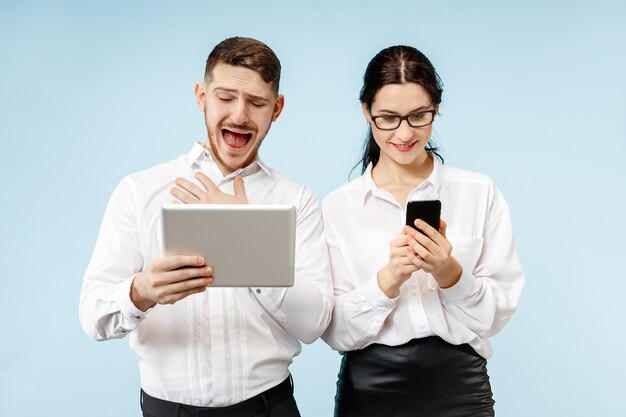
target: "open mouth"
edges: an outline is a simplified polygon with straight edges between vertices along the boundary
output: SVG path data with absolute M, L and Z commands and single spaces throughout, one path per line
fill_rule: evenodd
M 252 137 L 252 133 L 248 132 L 237 132 L 227 129 L 222 129 L 221 133 L 225 143 L 230 147 L 236 149 L 240 149 L 246 146 Z

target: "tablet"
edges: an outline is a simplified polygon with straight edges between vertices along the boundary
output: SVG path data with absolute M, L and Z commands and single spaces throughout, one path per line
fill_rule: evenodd
M 291 205 L 219 204 L 164 204 L 162 208 L 163 222 L 163 248 L 166 255 L 186 254 L 204 256 L 206 263 L 214 268 L 214 283 L 209 286 L 224 287 L 285 287 L 292 286 L 294 281 L 296 207 Z

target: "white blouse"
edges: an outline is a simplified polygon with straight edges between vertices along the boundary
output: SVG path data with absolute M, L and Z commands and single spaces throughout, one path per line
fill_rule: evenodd
M 525 278 L 517 255 L 508 205 L 491 180 L 484 175 L 444 166 L 435 159 L 434 167 L 430 177 L 410 192 L 407 200 L 439 199 L 442 203 L 442 219 L 447 222 L 447 237 L 453 247 L 452 254 L 464 269 L 460 280 L 451 288 L 441 289 L 431 275 L 419 269 L 402 285 L 399 297 L 390 300 L 380 289 L 377 282 L 377 273 L 389 260 L 389 247 L 391 240 L 398 236 L 405 223 L 406 211 L 391 194 L 377 187 L 371 176 L 371 163 L 362 176 L 343 186 L 326 197 L 323 203 L 323 213 L 334 284 L 335 305 L 330 326 L 322 337 L 334 350 L 347 351 L 361 349 L 373 343 L 397 346 L 412 339 L 436 335 L 453 344 L 469 343 L 482 357 L 488 358 L 493 353 L 488 337 L 497 333 L 506 323 L 516 309 Z

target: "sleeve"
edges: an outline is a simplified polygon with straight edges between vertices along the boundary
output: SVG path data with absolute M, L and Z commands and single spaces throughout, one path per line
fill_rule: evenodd
M 305 343 L 311 343 L 321 336 L 330 321 L 333 304 L 332 285 L 329 263 L 320 208 L 312 192 L 305 188 L 302 193 L 297 214 L 296 233 L 295 268 L 294 286 L 287 288 L 250 288 L 254 295 L 266 311 L 290 334 Z
M 378 335 L 388 315 L 392 312 L 396 305 L 397 298 L 389 299 L 379 288 L 376 274 L 370 277 L 363 283 L 359 285 L 354 283 L 362 281 L 352 278 L 355 274 L 346 262 L 352 259 L 351 255 L 347 253 L 337 236 L 335 225 L 337 221 L 336 216 L 340 214 L 333 210 L 331 204 L 324 202 L 324 222 L 334 287 L 335 304 L 330 325 L 322 337 L 325 342 L 335 350 L 342 352 L 360 349 L 368 345 Z
M 128 178 L 120 182 L 114 191 L 107 206 L 92 257 L 85 273 L 80 297 L 79 316 L 82 327 L 89 336 L 98 341 L 118 338 L 122 338 L 136 327 L 146 314 L 137 309 L 130 299 L 130 286 L 135 274 L 143 268 L 143 258 L 139 250 L 135 207 Z
M 501 330 L 516 310 L 525 280 L 516 249 L 509 208 L 499 190 L 492 185 L 492 201 L 488 209 L 481 244 L 467 250 L 467 259 L 459 259 L 464 271 L 458 283 L 448 289 L 439 289 L 444 310 L 447 315 L 480 337 L 489 337 Z M 473 250 L 476 254 L 477 260 L 471 262 Z

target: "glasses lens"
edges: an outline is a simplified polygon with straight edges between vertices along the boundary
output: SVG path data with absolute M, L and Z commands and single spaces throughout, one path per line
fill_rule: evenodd
M 400 122 L 400 117 L 398 116 L 382 116 L 378 117 L 374 120 L 376 125 L 379 129 L 388 129 L 392 130 L 397 128 L 399 126 Z
M 419 127 L 428 125 L 432 123 L 434 115 L 430 112 L 419 112 L 421 113 L 416 113 L 408 116 L 408 120 L 409 124 L 413 127 Z

